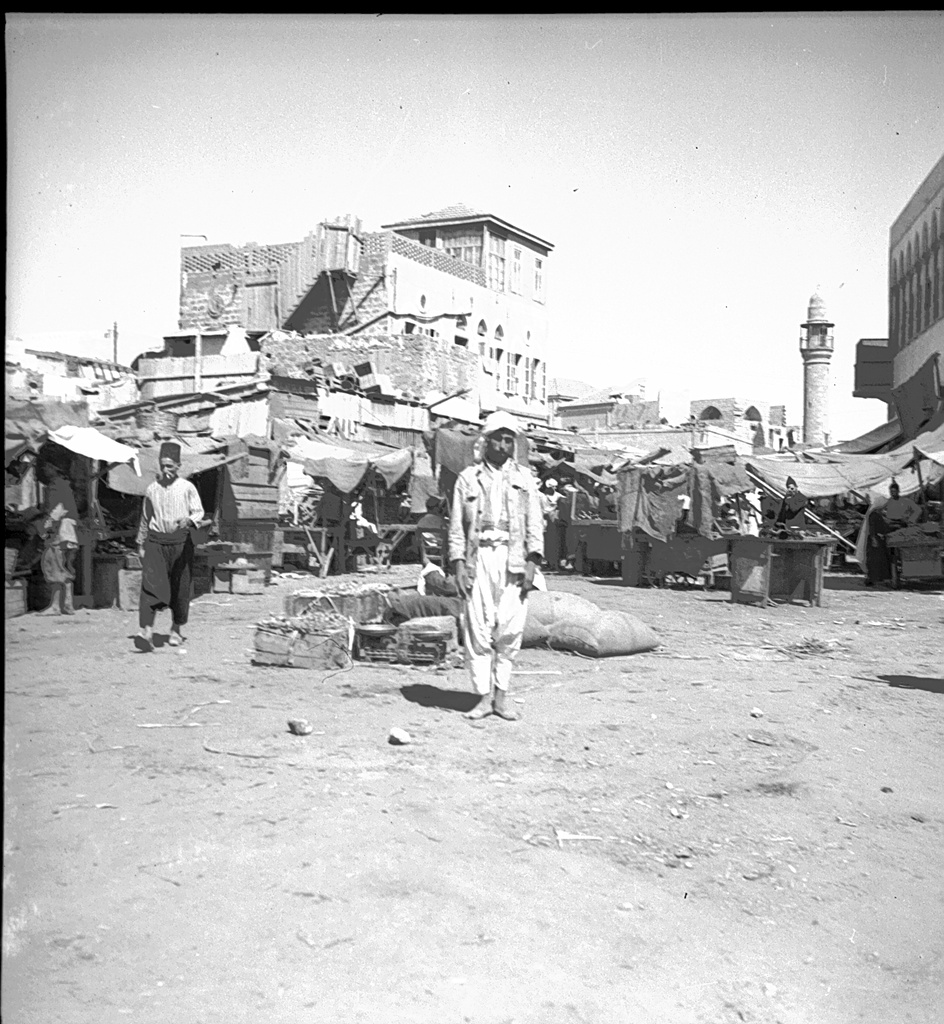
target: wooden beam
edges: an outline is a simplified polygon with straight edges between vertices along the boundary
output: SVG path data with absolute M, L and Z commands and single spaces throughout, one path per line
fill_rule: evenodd
M 332 307 L 334 315 L 334 327 L 336 331 L 339 327 L 339 315 L 335 293 L 332 278 L 332 274 L 329 269 L 326 273 L 330 294 Z

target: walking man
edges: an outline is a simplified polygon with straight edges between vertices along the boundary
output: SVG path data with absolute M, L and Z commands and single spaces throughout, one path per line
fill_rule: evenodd
M 484 449 L 482 462 L 462 470 L 455 485 L 449 531 L 449 555 L 457 588 L 465 603 L 464 629 L 466 663 L 473 689 L 481 699 L 467 717 L 480 719 L 492 714 L 510 721 L 518 718 L 507 702 L 514 658 L 521 646 L 527 611 L 527 595 L 534 587 L 535 572 L 542 558 L 544 517 L 540 495 L 531 474 L 513 459 L 520 430 L 514 418 L 503 411 L 491 414 L 483 424 Z
M 196 488 L 190 481 L 179 477 L 181 450 L 179 444 L 166 441 L 159 450 L 159 479 L 149 485 L 146 491 L 137 540 L 143 568 L 139 610 L 140 633 L 135 637 L 135 646 L 146 653 L 153 650 L 152 629 L 157 609 L 169 607 L 172 613 L 172 627 L 169 642 L 170 646 L 180 646 L 183 641 L 181 629 L 188 622 L 194 549 L 190 530 L 203 520 L 204 510 Z

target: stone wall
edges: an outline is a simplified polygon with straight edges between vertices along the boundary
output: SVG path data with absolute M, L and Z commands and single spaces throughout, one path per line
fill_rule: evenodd
M 449 341 L 418 335 L 364 334 L 358 335 L 275 336 L 263 340 L 261 348 L 261 368 L 280 376 L 301 378 L 310 377 L 318 365 L 325 367 L 338 363 L 349 373 L 358 365 L 370 362 L 373 374 L 387 374 L 393 387 L 408 397 L 422 399 L 429 391 L 438 390 L 450 394 L 464 387 L 472 388 L 472 398 L 477 397 L 479 366 L 477 355 Z

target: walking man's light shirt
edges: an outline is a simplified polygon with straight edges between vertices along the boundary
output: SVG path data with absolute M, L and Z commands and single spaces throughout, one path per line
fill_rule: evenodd
M 195 486 L 188 480 L 179 477 L 166 486 L 159 481 L 152 482 L 146 490 L 145 501 L 141 524 L 138 535 L 138 543 L 142 544 L 149 530 L 159 533 L 171 533 L 177 531 L 182 519 L 189 519 L 195 524 L 204 518 L 204 510 L 200 498 Z
M 139 603 L 139 633 L 135 638 L 135 646 L 144 653 L 153 650 L 152 629 L 156 612 L 162 608 L 169 607 L 173 616 L 169 642 L 172 647 L 183 644 L 182 629 L 188 622 L 194 548 L 190 529 L 203 519 L 204 511 L 198 492 L 191 482 L 178 477 L 181 459 L 180 446 L 174 442 L 165 442 L 161 447 L 159 460 L 160 478 L 147 487 L 138 534 L 138 543 L 142 561 L 142 579 Z

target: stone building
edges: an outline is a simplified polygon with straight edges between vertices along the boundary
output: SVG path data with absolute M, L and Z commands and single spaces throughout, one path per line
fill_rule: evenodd
M 754 449 L 765 448 L 777 451 L 794 446 L 799 439 L 799 428 L 787 424 L 785 405 L 772 405 L 763 401 L 751 401 L 738 397 L 697 399 L 690 404 L 691 422 L 699 425 L 719 437 L 724 437 L 750 445 Z
M 99 410 L 112 408 L 136 400 L 138 395 L 138 386 L 133 369 L 110 361 L 77 355 L 26 348 L 19 339 L 8 339 L 6 345 L 6 395 L 18 399 L 55 399 L 65 402 L 83 402 L 94 413 Z
M 461 377 L 484 413 L 499 407 L 530 421 L 546 422 L 547 264 L 552 244 L 493 215 L 460 205 L 385 225 L 377 232 L 362 232 L 359 219 L 349 216 L 325 222 L 299 242 L 262 246 L 196 246 L 181 249 L 180 331 L 243 328 L 250 349 L 277 331 L 311 339 L 314 358 L 342 357 L 366 347 L 374 355 L 380 375 L 430 376 L 429 387 L 447 390 L 445 382 Z M 472 382 L 461 367 L 476 368 Z M 408 357 L 411 366 L 397 365 Z
M 889 418 L 897 415 L 902 434 L 910 438 L 939 410 L 944 402 L 942 383 L 944 376 L 944 159 L 943 155 L 910 199 L 890 229 L 888 267 L 888 338 L 862 338 L 857 345 L 854 396 L 880 399 L 889 404 Z

